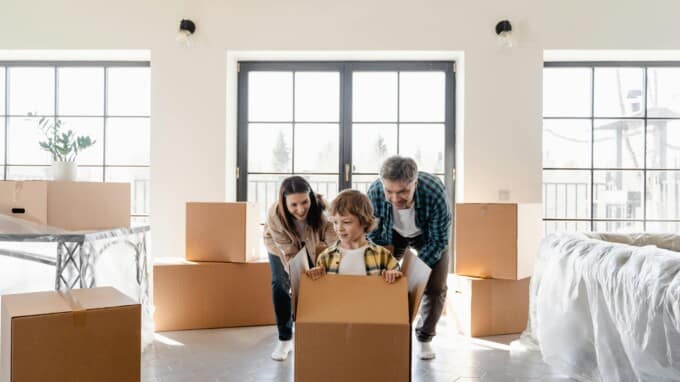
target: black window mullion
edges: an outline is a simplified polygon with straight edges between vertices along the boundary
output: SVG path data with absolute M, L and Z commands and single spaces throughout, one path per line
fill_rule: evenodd
M 343 64 L 341 68 L 340 75 L 341 80 L 340 89 L 341 110 L 339 136 L 341 146 L 340 150 L 339 173 L 338 178 L 339 180 L 340 190 L 346 189 L 352 187 L 353 166 L 352 149 L 352 140 L 353 128 L 352 113 L 353 91 L 353 73 L 349 64 Z M 345 177 L 346 166 L 349 166 L 347 180 Z
M 595 101 L 595 67 L 591 67 L 591 114 L 590 118 L 591 122 L 591 140 L 590 147 L 591 151 L 590 174 L 591 175 L 590 184 L 591 207 L 590 216 L 590 230 L 593 231 L 595 230 L 595 224 L 594 220 L 595 214 L 594 179 L 594 161 L 595 121 L 594 105 Z
M 248 74 L 247 65 L 243 63 L 244 67 L 243 70 L 239 70 L 238 77 L 238 97 L 237 101 L 238 114 L 237 143 L 238 147 L 237 154 L 237 167 L 238 171 L 237 188 L 237 200 L 242 201 L 247 201 L 248 173 L 248 99 Z

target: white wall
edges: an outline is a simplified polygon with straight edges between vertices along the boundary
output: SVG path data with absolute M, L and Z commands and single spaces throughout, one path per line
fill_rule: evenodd
M 235 115 L 227 115 L 227 105 L 233 104 L 233 93 L 228 91 L 227 51 L 443 51 L 464 57 L 464 71 L 458 73 L 458 94 L 463 96 L 458 105 L 458 201 L 497 201 L 499 189 L 509 190 L 512 201 L 541 201 L 541 80 L 544 49 L 680 49 L 679 26 L 675 19 L 680 7 L 674 0 L 637 2 L 606 0 L 593 1 L 575 0 L 570 1 L 490 0 L 481 1 L 429 0 L 418 1 L 392 0 L 293 0 L 285 1 L 263 0 L 131 0 L 105 1 L 83 0 L 2 0 L 0 7 L 0 49 L 150 49 L 152 65 L 152 135 L 151 160 L 153 247 L 155 256 L 183 256 L 185 200 L 221 200 L 231 195 L 234 159 L 232 122 Z M 500 18 L 510 18 L 517 32 L 517 45 L 510 50 L 499 48 L 492 28 Z M 198 28 L 193 48 L 183 49 L 173 41 L 180 18 L 193 18 Z

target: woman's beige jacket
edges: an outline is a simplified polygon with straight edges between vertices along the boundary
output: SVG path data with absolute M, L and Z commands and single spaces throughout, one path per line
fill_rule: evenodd
M 324 215 L 322 219 L 321 229 L 315 234 L 311 226 L 307 225 L 302 240 L 299 240 L 295 234 L 286 230 L 277 213 L 277 203 L 275 203 L 269 209 L 264 229 L 264 241 L 267 251 L 272 254 L 280 257 L 287 270 L 289 261 L 302 249 L 302 242 L 303 242 L 314 263 L 318 253 L 326 247 L 334 243 L 337 239 L 337 235 L 332 225 Z

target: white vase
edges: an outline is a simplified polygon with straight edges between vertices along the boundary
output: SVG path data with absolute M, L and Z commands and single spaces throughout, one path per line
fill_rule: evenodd
M 52 163 L 51 167 L 51 171 L 52 179 L 56 181 L 76 181 L 77 177 L 77 166 L 76 162 L 69 162 L 57 161 Z

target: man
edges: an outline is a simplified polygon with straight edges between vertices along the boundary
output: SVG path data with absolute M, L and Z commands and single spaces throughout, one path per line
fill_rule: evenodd
M 443 182 L 435 176 L 424 172 L 418 172 L 417 165 L 413 159 L 397 156 L 386 159 L 380 170 L 380 178 L 373 182 L 367 192 L 374 209 L 374 214 L 378 219 L 378 227 L 368 235 L 375 244 L 394 247 L 393 255 L 400 260 L 408 246 L 415 249 L 419 256 L 432 270 L 421 305 L 421 317 L 416 327 L 416 333 L 419 346 L 419 357 L 424 360 L 432 359 L 436 356 L 430 345 L 445 302 L 447 287 L 446 283 L 449 265 L 449 258 L 447 251 L 452 215 Z

